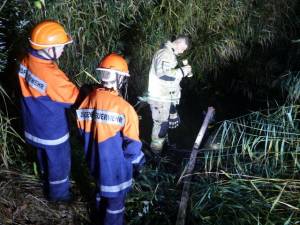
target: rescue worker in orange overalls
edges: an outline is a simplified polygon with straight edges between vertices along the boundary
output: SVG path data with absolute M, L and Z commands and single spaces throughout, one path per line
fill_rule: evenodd
M 66 109 L 70 107 L 75 101 L 78 95 L 78 89 L 68 78 L 65 73 L 60 70 L 55 62 L 62 54 L 65 45 L 71 43 L 72 39 L 65 31 L 62 25 L 55 21 L 46 20 L 36 25 L 33 29 L 29 40 L 31 47 L 28 53 L 21 62 L 18 74 L 22 95 L 21 102 L 22 116 L 24 127 L 26 141 L 37 149 L 39 165 L 44 179 L 44 187 L 47 197 L 52 201 L 66 201 L 70 200 L 70 184 L 69 179 L 71 162 L 70 157 L 69 130 L 66 113 Z
M 144 162 L 144 155 L 141 149 L 142 144 L 139 138 L 139 127 L 137 114 L 132 106 L 119 95 L 119 91 L 129 74 L 127 63 L 123 57 L 117 54 L 113 53 L 106 56 L 100 63 L 97 69 L 99 72 L 98 76 L 101 83 L 100 87 L 91 92 L 83 101 L 76 112 L 80 133 L 84 141 L 85 156 L 91 173 L 96 179 L 98 187 L 98 192 L 96 196 L 96 201 L 99 208 L 99 217 L 105 225 L 123 225 L 124 207 L 126 194 L 130 189 L 132 184 L 133 170 L 139 170 Z M 105 210 L 104 215 L 100 217 L 100 212 Z

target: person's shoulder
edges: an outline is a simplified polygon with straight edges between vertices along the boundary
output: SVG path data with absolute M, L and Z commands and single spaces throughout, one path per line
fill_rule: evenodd
M 115 96 L 116 98 L 117 103 L 118 101 L 119 107 L 120 108 L 125 111 L 126 111 L 130 110 L 128 111 L 134 110 L 134 109 L 131 104 L 127 101 L 121 96 Z
M 54 75 L 57 79 L 61 79 L 68 80 L 68 77 L 65 72 L 62 71 L 57 65 L 58 64 L 52 63 L 50 64 L 49 64 L 47 68 L 47 72 L 52 74 L 53 77 Z
M 173 50 L 167 46 L 162 47 L 164 48 L 159 49 L 156 53 L 156 55 L 162 57 L 162 56 L 169 57 L 171 55 L 173 55 Z
M 130 107 L 129 101 L 128 103 L 122 96 L 116 96 L 116 99 L 122 107 Z
M 123 109 L 128 113 L 126 114 L 136 115 L 137 114 L 134 108 L 130 103 L 123 99 L 124 103 Z
M 42 78 L 42 79 L 47 80 L 51 82 L 51 80 L 56 80 L 56 78 L 64 78 L 64 80 L 66 76 L 64 72 L 60 70 L 56 64 L 54 63 L 48 63 L 50 62 L 45 63 L 41 60 L 33 60 L 29 57 L 27 61 L 26 58 L 24 62 L 26 62 L 29 66 L 30 70 L 35 74 Z
M 105 104 L 111 104 L 118 105 L 123 104 L 122 99 L 120 99 L 118 95 L 114 92 L 105 89 L 100 87 L 101 88 L 95 88 L 90 94 L 91 98 L 95 98 L 100 102 L 104 103 Z

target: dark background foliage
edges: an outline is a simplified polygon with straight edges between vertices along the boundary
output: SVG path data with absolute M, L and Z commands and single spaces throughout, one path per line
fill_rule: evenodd
M 22 142 L 18 106 L 17 65 L 29 46 L 28 39 L 32 26 L 45 18 L 59 20 L 74 39 L 74 43 L 66 47 L 65 53 L 58 63 L 61 67 L 78 86 L 95 82 L 89 76 L 95 76 L 95 67 L 103 56 L 112 51 L 122 53 L 129 62 L 130 73 L 129 100 L 134 104 L 138 96 L 147 90 L 148 72 L 153 54 L 164 42 L 180 34 L 185 34 L 191 37 L 192 47 L 182 58 L 187 58 L 192 66 L 194 77 L 182 82 L 183 94 L 180 111 L 183 116 L 183 123 L 176 137 L 182 146 L 189 149 L 197 132 L 202 119 L 202 110 L 213 104 L 217 110 L 217 119 L 222 120 L 238 116 L 248 111 L 279 106 L 286 103 L 286 95 L 294 104 L 298 101 L 299 91 L 297 85 L 300 62 L 300 49 L 297 41 L 300 37 L 299 21 L 300 3 L 296 0 L 116 0 L 48 0 L 44 1 L 22 0 L 5 0 L 0 3 L 0 91 L 1 95 L 0 122 L 0 160 L 1 168 L 14 167 L 35 175 L 27 176 L 0 170 L 0 176 L 9 183 L 17 181 L 14 191 L 5 192 L 5 188 L 0 189 L 4 193 L 0 196 L 9 196 L 9 200 L 0 197 L 1 216 L 7 224 L 22 223 L 25 217 L 18 213 L 24 209 L 33 224 L 66 224 L 78 217 L 77 224 L 87 223 L 86 201 L 90 193 L 79 174 L 84 170 L 82 153 L 77 140 L 73 142 L 74 147 L 73 161 L 75 165 L 73 178 L 76 182 L 76 191 L 80 190 L 79 196 L 71 211 L 54 206 L 44 211 L 40 204 L 43 195 L 34 189 L 39 185 L 36 179 L 36 169 L 29 154 L 24 154 L 28 149 Z M 282 109 L 271 115 L 272 119 L 250 114 L 244 121 L 233 120 L 231 131 L 223 122 L 220 130 L 228 133 L 224 142 L 232 145 L 230 149 L 199 155 L 198 175 L 193 181 L 187 222 L 191 224 L 299 224 L 299 180 L 297 180 L 298 164 L 297 107 L 292 109 L 295 127 L 283 126 L 290 123 L 289 108 Z M 127 215 L 130 224 L 174 224 L 181 192 L 181 186 L 176 184 L 181 168 L 187 162 L 189 151 L 178 159 L 177 152 L 173 152 L 173 158 L 165 157 L 157 163 L 150 159 L 144 173 L 137 181 L 127 202 L 128 206 Z M 248 137 L 243 137 L 244 148 L 235 148 L 239 131 L 248 126 L 250 135 L 262 135 L 252 132 L 263 128 L 267 130 L 260 145 L 251 145 L 257 141 L 255 136 L 250 143 Z M 140 112 L 143 116 L 141 127 L 142 138 L 147 141 L 150 125 L 149 109 L 145 108 Z M 210 171 L 203 176 L 203 161 L 212 166 Z M 270 142 L 268 128 L 275 132 L 276 141 Z M 39 215 L 45 215 L 45 221 L 33 216 L 38 208 Z M 26 199 L 32 193 L 38 196 L 28 204 Z M 18 190 L 25 187 L 26 193 L 21 197 L 17 195 Z M 258 177 L 246 177 L 256 171 Z M 65 211 L 73 215 L 66 218 Z M 292 140 L 286 145 L 286 137 Z M 237 158 L 225 158 L 232 154 Z M 271 150 L 264 156 L 265 149 Z M 282 87 L 282 81 L 287 80 Z

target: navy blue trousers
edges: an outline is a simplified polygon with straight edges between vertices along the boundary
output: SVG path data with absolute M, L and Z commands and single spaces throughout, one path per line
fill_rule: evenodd
M 54 201 L 66 201 L 70 200 L 71 196 L 70 191 L 70 183 L 69 179 L 71 166 L 71 150 L 70 145 L 68 141 L 57 146 L 52 146 L 48 148 L 37 148 L 37 155 L 41 173 L 44 180 L 44 189 L 49 200 Z
M 100 222 L 100 224 L 107 225 L 124 225 L 124 220 L 125 206 L 125 201 L 126 195 L 125 195 L 121 197 L 112 198 L 108 198 L 97 195 L 96 198 L 96 207 L 98 208 L 99 216 L 98 218 Z

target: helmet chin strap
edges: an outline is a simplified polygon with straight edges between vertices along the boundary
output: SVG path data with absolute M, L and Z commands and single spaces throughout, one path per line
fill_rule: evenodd
M 122 84 L 120 81 L 120 77 L 117 73 L 116 76 L 116 87 L 119 92 L 120 92 L 120 91 Z
M 109 82 L 101 81 L 102 82 L 102 86 L 108 89 L 112 89 L 117 92 L 121 96 L 125 99 L 127 100 L 128 99 L 127 88 L 128 84 L 127 81 L 127 77 L 119 74 L 116 72 L 114 80 Z
M 45 49 L 42 49 L 43 53 L 50 59 L 53 60 L 57 60 L 57 56 L 55 47 L 52 47 L 53 54 L 53 58 Z
M 52 47 L 53 55 L 54 55 L 53 59 L 56 60 L 57 58 L 56 50 L 55 47 Z
M 117 88 L 120 95 L 126 100 L 128 99 L 127 88 L 128 84 L 127 82 L 127 78 L 125 77 L 122 78 L 122 82 L 121 79 L 121 75 L 119 75 L 117 74 L 116 80 L 117 84 Z
M 128 94 L 127 90 L 128 86 L 128 82 L 126 81 L 128 81 L 126 77 L 124 77 L 123 84 L 123 95 L 122 95 L 125 100 L 128 100 Z

